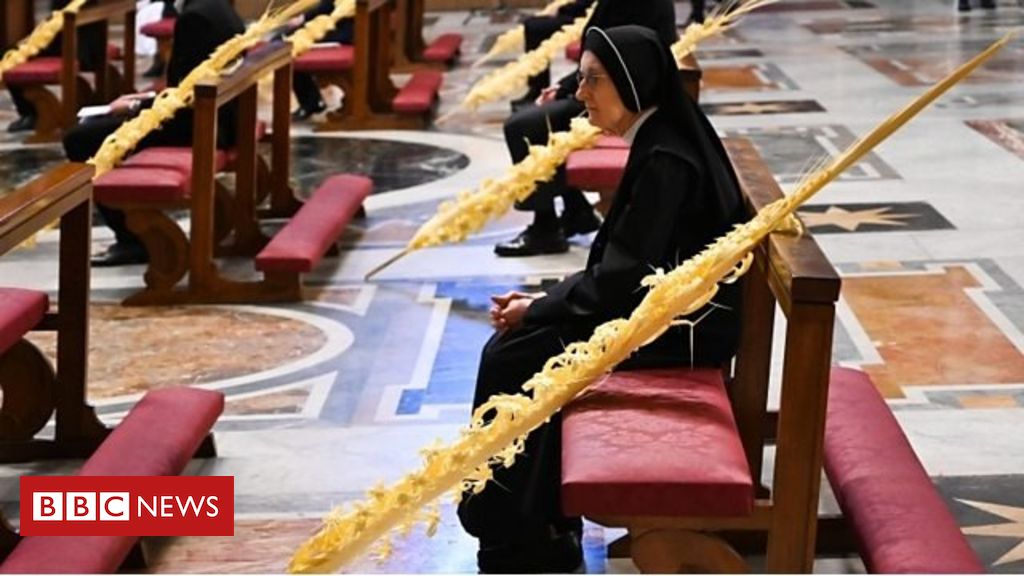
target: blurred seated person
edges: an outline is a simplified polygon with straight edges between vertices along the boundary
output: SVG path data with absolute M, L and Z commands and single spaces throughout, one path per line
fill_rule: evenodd
M 103 23 L 100 22 L 79 27 L 77 31 L 77 48 L 80 70 L 90 72 L 95 71 L 101 64 L 105 55 L 106 46 L 104 44 Z M 23 87 L 17 86 L 7 86 L 19 117 L 8 126 L 8 132 L 30 131 L 35 129 L 37 117 L 37 111 L 32 103 L 25 96 Z M 62 56 L 62 35 L 59 34 L 46 48 L 39 53 L 37 57 L 45 57 Z M 71 0 L 50 0 L 50 11 L 60 10 L 67 6 Z M 95 4 L 95 0 L 90 0 L 85 7 Z
M 245 30 L 244 23 L 227 0 L 185 0 L 176 26 L 174 44 L 167 70 L 167 86 L 174 87 L 220 45 Z M 96 154 L 106 137 L 118 129 L 125 121 L 153 103 L 143 95 L 135 94 L 122 96 L 110 104 L 109 114 L 84 120 L 66 133 L 63 143 L 66 155 L 70 161 L 84 162 Z M 124 212 L 97 203 L 97 208 L 106 224 L 114 233 L 115 241 L 104 254 L 94 257 L 93 266 L 111 266 L 145 263 L 149 259 L 141 240 L 127 228 Z M 191 146 L 193 142 L 193 114 L 190 108 L 179 110 L 174 118 L 142 140 L 135 150 L 158 146 Z M 235 136 L 236 106 L 229 104 L 218 116 L 218 147 L 225 148 L 232 146 Z
M 563 26 L 571 24 L 575 19 L 583 16 L 595 0 L 574 0 L 569 3 L 560 7 L 555 15 L 535 15 L 526 18 L 523 22 L 525 41 L 525 52 L 529 52 L 537 48 L 543 42 L 560 30 Z M 551 84 L 550 66 L 541 72 L 529 78 L 528 84 L 529 90 L 522 98 L 512 101 L 511 105 L 514 111 L 524 107 L 532 106 L 543 90 Z
M 293 114 L 294 120 L 306 120 L 312 116 L 326 111 L 327 107 L 314 76 L 309 73 L 295 71 L 293 75 L 293 89 L 300 106 Z M 354 23 L 352 18 L 346 18 L 339 21 L 334 29 L 327 33 L 325 37 L 320 40 L 321 43 L 336 43 L 344 45 L 352 45 L 354 35 Z M 321 15 L 329 15 L 335 8 L 334 0 L 320 0 L 319 5 L 292 23 L 295 28 Z

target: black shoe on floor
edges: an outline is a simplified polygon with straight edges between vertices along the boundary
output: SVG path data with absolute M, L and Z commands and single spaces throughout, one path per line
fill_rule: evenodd
M 572 237 L 576 235 L 582 235 L 591 233 L 599 229 L 601 225 L 601 220 L 591 208 L 581 212 L 564 212 L 559 219 L 566 238 Z
M 477 555 L 479 572 L 487 574 L 511 574 L 544 573 L 564 574 L 577 572 L 583 563 L 583 553 L 581 543 L 581 532 L 571 529 L 546 538 L 525 543 L 489 545 L 482 543 Z
M 495 252 L 498 256 L 511 257 L 530 256 L 544 254 L 555 254 L 567 252 L 569 248 L 565 235 L 559 227 L 552 230 L 540 230 L 531 225 L 512 240 L 495 245 Z
M 320 101 L 315 108 L 311 110 L 301 107 L 292 114 L 292 119 L 295 121 L 303 121 L 307 120 L 313 116 L 325 112 L 327 108 L 326 104 L 322 101 Z
M 971 8 L 969 0 L 959 0 L 958 5 L 958 11 L 963 12 L 970 12 Z
M 982 9 L 993 10 L 997 8 L 995 0 L 981 0 L 981 5 Z
M 8 125 L 7 131 L 11 133 L 27 131 L 31 131 L 35 129 L 36 121 L 36 117 L 32 114 L 27 116 L 22 116 Z
M 143 264 L 148 262 L 148 256 L 143 246 L 137 245 L 116 243 L 109 246 L 107 250 L 102 254 L 95 256 L 90 260 L 93 267 L 111 267 L 127 265 Z

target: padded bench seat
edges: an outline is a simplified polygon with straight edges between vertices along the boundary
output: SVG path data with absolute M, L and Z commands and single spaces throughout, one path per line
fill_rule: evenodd
M 94 197 L 97 202 L 109 204 L 171 204 L 187 200 L 191 194 L 191 175 L 176 168 L 140 166 L 132 167 L 115 168 L 96 179 L 93 184 Z
M 455 33 L 448 33 L 442 35 L 437 38 L 426 47 L 423 52 L 423 59 L 429 62 L 436 62 L 449 63 L 455 60 L 460 53 L 463 40 L 463 36 Z
M 144 149 L 126 159 L 121 165 L 121 169 L 128 168 L 163 168 L 172 169 L 188 175 L 192 172 L 193 159 L 192 148 L 176 147 L 155 147 Z M 217 150 L 215 158 L 215 171 L 220 172 L 226 168 L 228 161 L 228 152 Z
M 443 73 L 436 71 L 421 71 L 413 74 L 411 78 L 399 91 L 392 101 L 392 107 L 395 112 L 416 114 L 430 112 L 438 98 L 438 93 L 443 82 Z
M 562 507 L 565 514 L 595 517 L 672 516 L 749 516 L 754 504 L 754 486 L 720 370 L 660 369 L 616 372 L 594 386 L 564 408 L 562 426 Z
M 143 35 L 156 39 L 173 39 L 176 22 L 176 18 L 164 18 L 162 19 L 142 26 L 140 30 Z
M 88 460 L 78 474 L 84 476 L 171 476 L 180 474 L 206 438 L 224 408 L 224 396 L 220 392 L 180 387 L 154 390 L 146 393 Z M 139 538 L 131 536 L 56 537 L 37 536 L 23 538 L 0 566 L 0 573 L 115 573 Z
M 61 57 L 46 57 L 34 58 L 13 68 L 3 75 L 4 84 L 21 86 L 26 85 L 53 85 L 60 84 L 61 80 L 60 76 L 63 66 Z
M 566 163 L 566 173 L 567 183 L 571 186 L 587 190 L 613 190 L 617 188 L 622 178 L 628 158 L 629 148 L 601 147 L 585 150 L 581 150 L 571 153 L 568 157 Z
M 5 352 L 42 321 L 49 308 L 49 302 L 48 295 L 44 292 L 14 288 L 0 288 L 0 355 Z
M 981 573 L 985 571 L 913 450 L 890 409 L 866 374 L 857 370 L 833 367 L 830 382 L 824 446 L 824 467 L 844 517 L 857 538 L 860 555 L 870 573 Z
M 341 174 L 330 177 L 316 190 L 312 196 L 256 257 L 255 262 L 256 269 L 265 272 L 305 273 L 312 271 L 340 235 L 350 220 L 360 211 L 363 202 L 371 193 L 373 185 L 372 180 L 361 176 Z
M 346 45 L 327 47 L 319 47 L 308 51 L 294 60 L 294 70 L 298 72 L 314 73 L 337 73 L 349 71 L 353 68 L 355 58 L 354 47 Z

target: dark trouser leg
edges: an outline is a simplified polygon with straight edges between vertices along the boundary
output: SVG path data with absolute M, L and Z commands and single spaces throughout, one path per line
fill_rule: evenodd
M 459 518 L 467 532 L 480 539 L 482 544 L 531 541 L 546 538 L 552 526 L 561 529 L 578 523 L 578 519 L 564 518 L 560 505 L 560 482 L 561 426 L 559 417 L 555 416 L 550 422 L 537 429 L 529 436 L 524 453 L 519 455 L 511 468 L 503 468 L 494 470 L 494 479 L 481 494 L 465 495 L 458 509 Z M 521 387 L 549 358 L 563 350 L 562 342 L 575 340 L 574 335 L 563 335 L 551 327 L 527 326 L 494 335 L 483 349 L 474 401 L 474 408 L 484 404 L 493 394 L 521 392 Z
M 691 0 L 692 11 L 690 18 L 692 21 L 700 23 L 704 21 L 705 7 L 705 0 Z
M 573 98 L 567 98 L 536 107 L 522 110 L 512 115 L 506 122 L 504 126 L 505 139 L 513 162 L 519 162 L 528 155 L 529 145 L 546 143 L 549 135 L 549 126 L 552 131 L 568 131 L 572 119 L 580 115 L 585 107 Z M 553 179 L 549 182 L 539 184 L 535 192 L 526 200 L 516 205 L 517 210 L 554 213 L 554 197 L 572 192 L 565 182 L 564 168 L 560 168 Z
M 528 52 L 535 49 L 544 41 L 549 38 L 565 24 L 571 23 L 571 19 L 555 16 L 535 16 L 526 19 L 524 23 L 525 49 Z M 529 88 L 528 96 L 535 98 L 545 88 L 551 85 L 550 69 L 546 68 L 545 70 L 530 78 L 528 82 Z
M 84 162 L 90 158 L 98 151 L 104 140 L 122 124 L 123 119 L 115 117 L 98 117 L 79 124 L 69 130 L 62 141 L 66 156 L 71 162 Z M 117 243 L 142 249 L 142 243 L 126 226 L 124 212 L 97 204 L 97 208 L 103 217 L 106 224 L 114 233 Z M 158 130 L 140 142 L 136 150 L 158 145 L 179 146 L 187 146 L 190 142 L 182 142 L 181 136 L 169 130 Z
M 297 99 L 302 109 L 307 112 L 315 112 L 320 110 L 324 105 L 320 91 L 314 78 L 311 74 L 296 71 L 293 75 L 293 89 Z
M 22 117 L 34 116 L 36 115 L 36 111 L 32 103 L 24 96 L 24 89 L 18 86 L 9 86 L 9 91 L 18 115 Z
M 65 153 L 68 159 L 73 162 L 84 162 L 94 155 L 98 150 L 107 136 L 115 131 L 122 123 L 121 118 L 107 117 L 99 117 L 79 124 L 69 130 L 64 137 L 63 142 Z M 141 246 L 141 240 L 127 229 L 124 212 L 97 203 L 96 207 L 102 216 L 105 223 L 113 232 L 117 243 L 129 246 Z

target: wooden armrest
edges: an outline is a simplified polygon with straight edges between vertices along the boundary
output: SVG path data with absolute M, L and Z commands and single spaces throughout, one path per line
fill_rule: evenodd
M 282 42 L 265 47 L 248 55 L 239 69 L 227 76 L 203 80 L 197 84 L 195 90 L 196 98 L 214 98 L 218 107 L 230 101 L 258 82 L 265 74 L 275 71 L 291 62 L 291 43 Z

